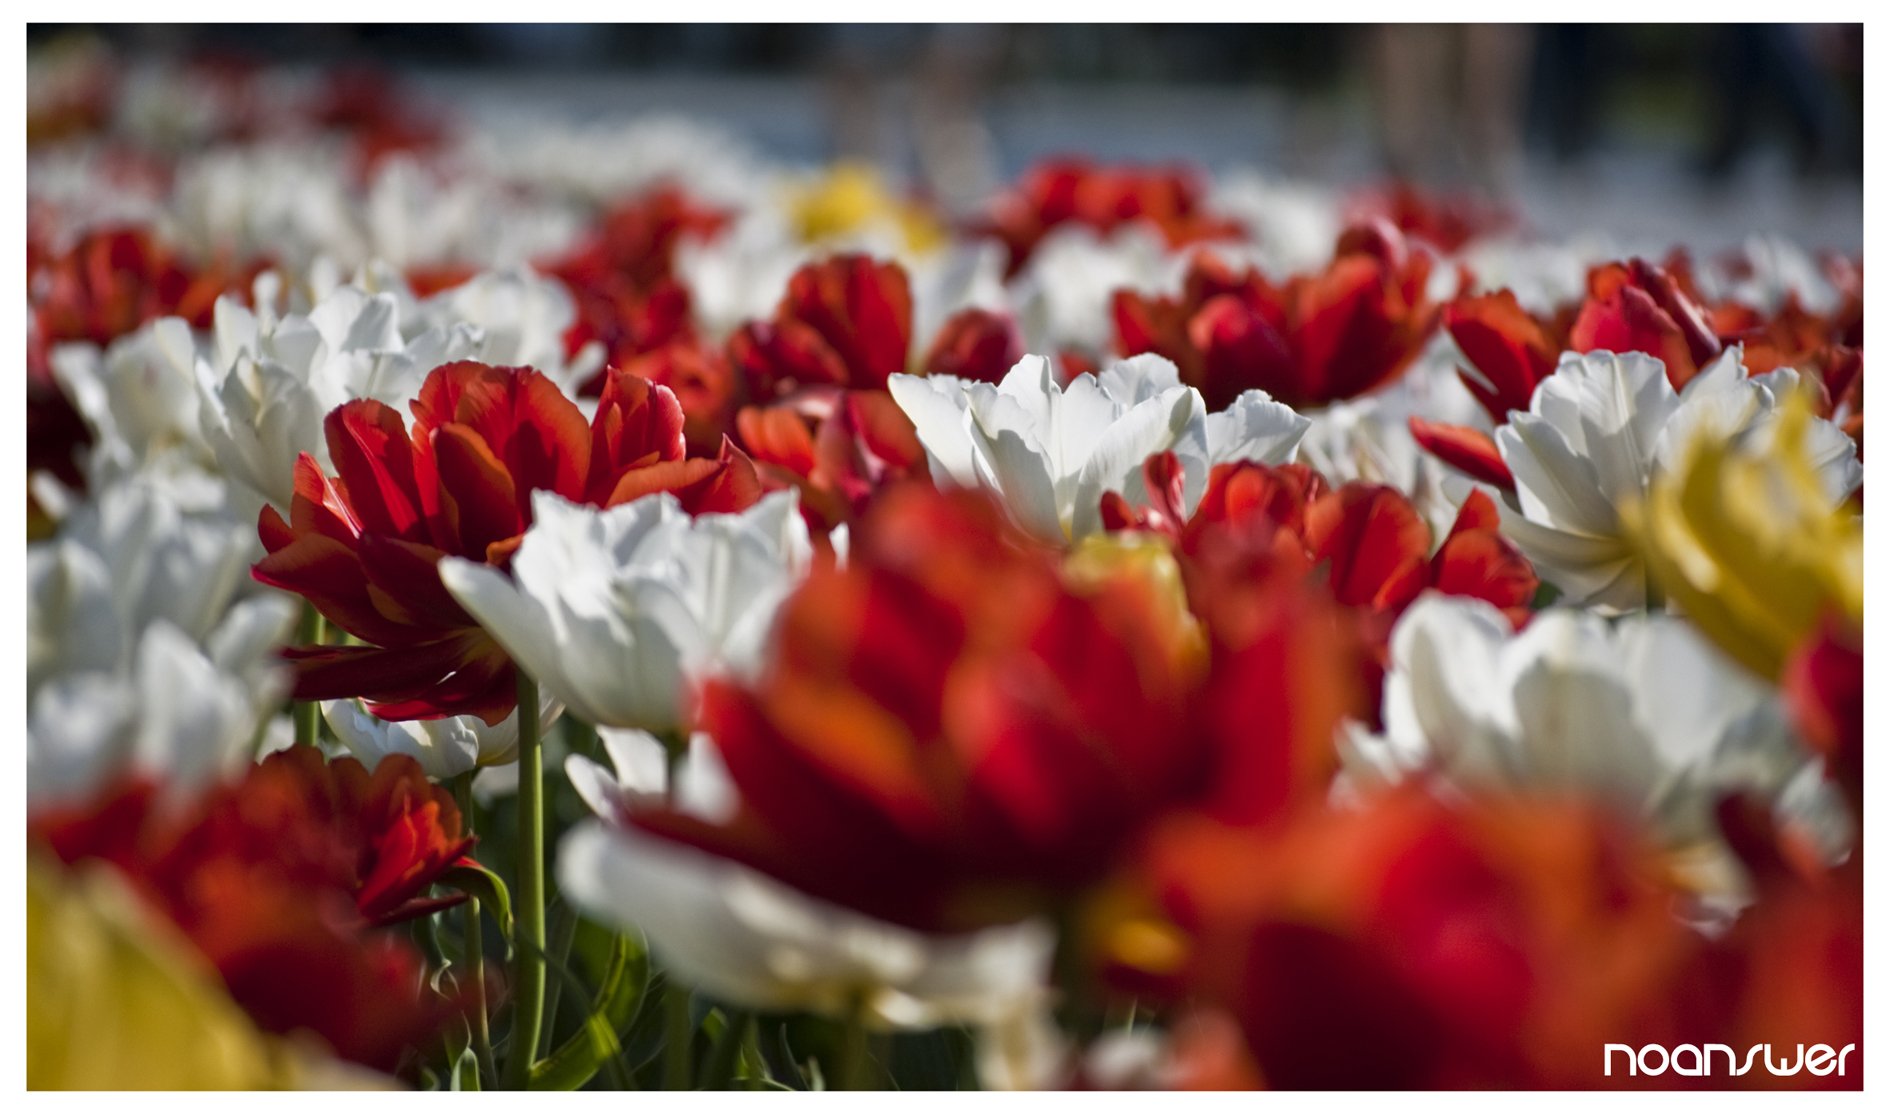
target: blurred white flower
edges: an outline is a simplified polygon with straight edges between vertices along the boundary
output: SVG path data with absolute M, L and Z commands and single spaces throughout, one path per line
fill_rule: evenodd
M 662 963 L 686 982 L 718 999 L 750 1008 L 846 1016 L 857 1008 L 874 1028 L 925 1028 L 952 1023 L 1000 1026 L 1042 1003 L 1053 943 L 1050 926 L 1032 921 L 960 936 L 932 937 L 809 897 L 751 869 L 638 832 L 622 823 L 625 806 L 649 795 L 649 761 L 660 756 L 661 746 L 648 736 L 605 741 L 618 772 L 615 779 L 589 760 L 572 758 L 573 780 L 601 819 L 582 824 L 565 839 L 558 853 L 559 889 L 588 915 L 610 926 L 645 931 Z M 679 806 L 713 817 L 732 803 L 705 736 L 693 742 Z
M 449 332 L 463 325 L 477 329 L 470 358 L 498 366 L 531 366 L 548 375 L 575 397 L 575 387 L 599 368 L 604 357 L 600 346 L 566 360 L 564 336 L 576 320 L 576 308 L 563 284 L 521 265 L 483 272 L 464 283 L 435 294 L 420 304 L 421 319 L 431 328 Z
M 1078 376 L 1066 387 L 1059 386 L 1048 358 L 1026 355 L 996 386 L 945 376 L 892 376 L 888 388 L 915 426 L 937 480 L 964 487 L 983 486 L 999 494 L 1020 526 L 1041 539 L 1058 545 L 1100 530 L 1099 500 L 1105 491 L 1116 491 L 1138 505 L 1145 497 L 1140 473 L 1148 455 L 1173 450 L 1183 463 L 1186 502 L 1190 510 L 1203 493 L 1212 463 L 1248 458 L 1272 465 L 1290 460 L 1309 423 L 1260 391 L 1245 392 L 1224 412 L 1208 415 L 1199 392 L 1182 385 L 1172 362 L 1147 354 L 1114 364 L 1097 375 Z
M 1383 733 L 1350 724 L 1341 749 L 1348 779 L 1354 786 L 1390 782 L 1422 774 L 1462 789 L 1493 788 L 1593 795 L 1643 817 L 1676 852 L 1719 847 L 1713 808 L 1722 795 L 1739 790 L 1779 805 L 1789 790 L 1812 831 L 1842 829 L 1827 813 L 1842 809 L 1830 793 L 1808 793 L 1798 780 L 1817 760 L 1797 741 L 1779 696 L 1709 645 L 1683 620 L 1660 613 L 1627 616 L 1612 622 L 1577 608 L 1549 608 L 1518 634 L 1499 611 L 1481 600 L 1427 593 L 1409 608 L 1393 631 L 1383 698 Z
M 232 521 L 188 516 L 150 485 L 130 484 L 106 490 L 68 518 L 58 539 L 28 547 L 28 788 L 35 801 L 81 793 L 112 777 L 134 771 L 160 773 L 181 788 L 226 771 L 252 755 L 259 733 L 288 685 L 287 669 L 272 654 L 286 639 L 295 613 L 293 600 L 273 594 L 239 598 L 254 542 L 253 531 Z
M 1777 419 L 1778 393 L 1798 388 L 1797 374 L 1788 370 L 1748 378 L 1736 345 L 1708 365 L 1679 393 L 1671 388 L 1660 360 L 1637 353 L 1565 353 L 1556 371 L 1537 387 L 1528 412 L 1516 412 L 1495 432 L 1495 442 L 1517 485 L 1513 494 L 1506 494 L 1503 529 L 1568 601 L 1617 612 L 1644 609 L 1649 600 L 1644 565 L 1623 531 L 1618 511 L 1625 501 L 1642 499 L 1653 476 L 1670 465 L 1695 437 L 1768 438 Z M 1816 420 L 1810 436 L 1814 457 L 1835 503 L 1862 482 L 1862 470 L 1853 441 L 1831 422 Z
M 1156 232 L 1132 223 L 1103 238 L 1087 227 L 1072 225 L 1053 229 L 1037 246 L 1023 270 L 1012 283 L 1010 295 L 1028 349 L 1053 353 L 1068 348 L 1094 352 L 1109 351 L 1114 332 L 1111 297 L 1120 288 L 1159 292 L 1179 285 L 1183 257 L 1171 254 Z
M 533 493 L 534 525 L 525 535 L 507 575 L 487 566 L 448 557 L 440 565 L 445 586 L 527 672 L 578 716 L 591 724 L 672 732 L 689 722 L 693 684 L 714 672 L 745 675 L 758 666 L 776 611 L 811 560 L 811 544 L 793 491 L 773 493 L 742 514 L 691 516 L 666 492 L 606 510 L 576 505 L 544 491 Z
M 187 323 L 177 318 L 162 318 L 116 340 L 104 350 L 86 342 L 56 345 L 49 354 L 52 371 L 93 434 L 94 444 L 87 470 L 105 477 L 134 471 L 153 459 L 173 453 L 206 464 L 212 457 L 200 430 L 196 392 L 197 343 Z
M 1766 315 L 1781 310 L 1789 297 L 1795 297 L 1806 311 L 1825 315 L 1839 308 L 1840 294 L 1814 256 L 1795 243 L 1781 236 L 1756 234 L 1747 237 L 1736 252 L 1710 259 L 1695 269 L 1703 300 L 1710 302 L 1729 300 L 1748 304 Z
M 391 754 L 403 754 L 415 758 L 429 777 L 442 781 L 479 768 L 512 763 L 517 759 L 519 710 L 515 710 L 497 725 L 488 725 L 477 716 L 454 716 L 428 720 L 388 721 L 372 714 L 359 699 L 324 701 L 321 713 L 338 740 L 370 769 Z M 540 692 L 540 737 L 556 722 L 563 709 L 555 698 Z
M 676 248 L 675 269 L 678 278 L 689 291 L 692 314 L 708 338 L 722 340 L 747 321 L 771 317 L 796 269 L 824 254 L 797 240 L 781 211 L 770 208 L 748 212 L 714 239 L 683 238 Z
M 200 430 L 223 473 L 286 512 L 293 494 L 293 468 L 300 453 L 310 453 L 326 469 L 331 468 L 322 422 L 330 411 L 351 399 L 370 398 L 401 409 L 416 395 L 427 372 L 443 363 L 471 357 L 482 348 L 479 330 L 462 322 L 421 326 L 412 307 L 403 315 L 401 295 L 391 292 L 372 293 L 352 283 L 331 291 L 307 315 L 255 313 L 228 297 L 217 300 L 209 353 L 197 361 Z
M 1209 211 L 1238 220 L 1254 237 L 1248 258 L 1268 274 L 1279 275 L 1321 270 L 1330 262 L 1334 246 L 1345 226 L 1339 197 L 1334 191 L 1308 182 L 1271 179 L 1248 167 L 1216 176 L 1204 205 Z

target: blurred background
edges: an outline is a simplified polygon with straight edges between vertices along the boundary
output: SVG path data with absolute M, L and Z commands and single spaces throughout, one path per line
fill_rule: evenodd
M 1340 188 L 1394 177 L 1511 204 L 1549 237 L 1600 227 L 1627 240 L 1685 241 L 1709 251 L 1755 232 L 1780 233 L 1810 248 L 1860 249 L 1862 225 L 1862 28 L 1854 25 L 1614 26 L 1424 26 L 538 25 L 429 26 L 395 25 L 29 27 L 29 46 L 41 50 L 89 37 L 125 57 L 307 67 L 373 64 L 455 116 L 488 126 L 550 113 L 588 124 L 662 111 L 716 122 L 773 157 L 802 163 L 858 155 L 898 173 L 948 209 L 967 206 L 1042 156 L 1076 151 L 1103 160 L 1184 161 L 1211 171 L 1241 164 Z

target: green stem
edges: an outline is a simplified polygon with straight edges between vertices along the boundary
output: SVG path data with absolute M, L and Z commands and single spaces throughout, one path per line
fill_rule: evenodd
M 518 701 L 517 889 L 514 899 L 514 1019 L 506 1066 L 507 1088 L 525 1090 L 539 1043 L 545 994 L 546 932 L 545 910 L 543 784 L 537 684 L 522 668 L 518 672 Z
M 665 983 L 663 1000 L 665 1015 L 663 1084 L 664 1090 L 679 1091 L 692 1089 L 692 1061 L 694 1028 L 690 1007 L 690 995 L 688 989 L 671 976 Z
M 845 1018 L 837 1064 L 833 1076 L 833 1089 L 853 1091 L 870 1089 L 869 1072 L 869 1036 L 865 1023 L 864 995 L 853 1000 Z
M 496 1065 L 490 1037 L 489 1012 L 486 989 L 482 924 L 480 914 L 481 904 L 478 899 L 469 897 L 462 907 L 463 927 L 462 958 L 467 970 L 467 980 L 471 998 L 471 1039 L 480 1085 L 496 1081 Z M 454 792 L 465 830 L 469 835 L 475 831 L 474 801 L 472 795 L 473 773 L 469 772 L 455 782 Z
M 320 705 L 315 701 L 295 701 L 292 710 L 295 744 L 299 746 L 315 745 L 319 739 L 321 718 Z M 302 647 L 320 645 L 325 640 L 326 624 L 322 615 L 312 604 L 304 601 L 295 634 L 295 644 Z
M 577 918 L 570 905 L 560 899 L 554 903 L 556 907 L 551 914 L 549 963 L 563 966 L 567 961 L 576 936 Z M 543 1015 L 545 1019 L 543 1036 L 548 1044 L 554 1036 L 558 1023 L 560 1006 L 565 980 L 560 979 L 549 983 Z

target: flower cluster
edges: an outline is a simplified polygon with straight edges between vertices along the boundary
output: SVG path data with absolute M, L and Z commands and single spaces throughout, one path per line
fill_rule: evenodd
M 949 211 L 860 164 L 790 171 L 699 125 L 473 127 L 365 73 L 302 82 L 206 65 L 130 73 L 84 53 L 46 60 L 28 80 L 28 1085 L 36 1087 L 1361 1087 L 1861 1086 L 1863 817 L 1862 263 L 1759 240 L 1724 259 L 1677 251 L 1610 258 L 1530 235 L 1522 215 L 1396 185 L 1353 196 L 1180 168 L 1046 161 L 968 211 Z M 1752 1073 L 1627 1074 L 1603 1049 L 1770 1048 Z

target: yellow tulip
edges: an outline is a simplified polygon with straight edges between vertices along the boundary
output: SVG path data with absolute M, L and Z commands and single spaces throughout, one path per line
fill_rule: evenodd
M 1627 509 L 1626 522 L 1659 589 L 1711 640 L 1748 668 L 1769 679 L 1778 677 L 1788 656 L 1829 612 L 1861 623 L 1863 602 L 1863 541 L 1861 520 L 1848 505 L 1833 508 L 1807 453 L 1806 436 L 1813 416 L 1807 399 L 1796 393 L 1783 404 L 1774 437 L 1764 449 L 1739 446 L 1708 436 L 1691 445 L 1678 467 L 1654 480 L 1644 503 Z
M 219 976 L 169 923 L 151 914 L 113 870 L 98 866 L 70 869 L 29 854 L 27 886 L 27 1088 L 34 1090 L 211 1090 L 378 1085 L 388 1081 L 258 1030 L 225 990 Z
M 797 232 L 804 242 L 817 243 L 849 234 L 881 221 L 889 221 L 899 228 L 907 250 L 922 253 L 942 245 L 947 237 L 944 229 L 923 209 L 894 195 L 871 165 L 855 162 L 838 162 L 811 185 L 796 190 L 788 205 Z

